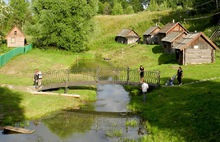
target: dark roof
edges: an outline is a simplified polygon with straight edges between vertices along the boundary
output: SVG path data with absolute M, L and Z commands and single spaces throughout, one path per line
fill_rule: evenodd
M 179 22 L 175 23 L 168 23 L 157 33 L 168 33 L 171 29 L 177 25 L 180 25 L 187 33 L 188 31 L 188 30 L 182 26 Z
M 158 28 L 161 29 L 159 26 L 155 26 L 151 27 L 147 30 L 145 31 L 143 35 L 154 35 L 152 34 L 151 33 Z
M 134 31 L 129 29 L 122 29 L 122 31 L 118 34 L 116 35 L 119 37 L 136 37 L 140 38 L 138 34 Z
M 185 33 L 186 34 L 185 32 L 172 32 L 170 33 L 164 37 L 161 41 L 169 42 L 173 42 L 174 40 L 180 36 Z
M 174 47 L 175 49 L 179 49 L 182 50 L 192 43 L 194 41 L 201 36 L 208 44 L 211 44 L 209 45 L 213 47 L 211 48 L 218 49 L 218 47 L 206 36 L 201 32 L 197 32 L 199 33 L 190 33 L 188 34 L 184 37 L 177 41 L 177 43 Z

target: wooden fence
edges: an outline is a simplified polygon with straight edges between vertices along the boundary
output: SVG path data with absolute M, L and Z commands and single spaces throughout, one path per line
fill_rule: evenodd
M 109 84 L 136 85 L 140 84 L 140 80 L 139 71 L 137 70 L 133 70 L 128 67 L 129 68 L 124 68 L 104 67 L 99 67 L 95 68 L 90 68 L 74 69 L 58 70 L 44 73 L 43 75 L 43 79 L 42 83 L 43 87 L 42 90 L 51 88 L 66 87 L 70 86 L 87 85 L 105 84 Z M 160 72 L 158 71 L 145 71 L 145 76 L 144 78 L 150 86 L 159 86 L 160 84 Z

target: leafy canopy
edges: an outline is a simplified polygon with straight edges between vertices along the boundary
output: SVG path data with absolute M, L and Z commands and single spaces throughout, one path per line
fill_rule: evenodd
M 86 42 L 87 44 L 89 34 L 93 28 L 92 24 L 91 19 L 96 13 L 98 9 L 97 6 L 97 0 L 55 0 L 57 1 L 51 0 L 35 0 L 33 4 L 33 10 L 34 14 L 35 24 L 30 27 L 29 30 L 32 34 L 38 46 L 48 47 L 49 46 L 57 47 L 57 48 L 75 52 L 79 52 L 83 51 L 87 49 Z

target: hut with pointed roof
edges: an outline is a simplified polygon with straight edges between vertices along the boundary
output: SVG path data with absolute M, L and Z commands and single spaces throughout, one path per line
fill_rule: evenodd
M 118 34 L 117 35 L 115 38 L 115 41 L 120 43 L 127 44 L 132 44 L 138 42 L 139 42 L 140 38 L 140 37 L 134 30 L 126 29 L 122 29 L 122 31 Z
M 213 63 L 215 60 L 215 50 L 219 49 L 218 48 L 205 34 L 201 32 L 196 32 L 198 33 L 189 33 L 181 39 L 179 39 L 176 43 L 173 48 L 175 49 L 176 55 L 176 59 L 178 60 L 179 64 L 185 65 L 190 64 L 196 64 L 209 63 Z
M 23 47 L 25 45 L 26 39 L 26 38 L 23 32 L 16 26 L 14 26 L 8 33 L 6 36 L 7 43 L 7 47 Z
M 161 28 L 158 26 L 154 26 L 152 27 L 151 27 L 147 30 L 144 32 L 143 37 L 143 43 L 146 44 L 158 44 L 158 37 L 157 33 L 159 32 Z
M 173 47 L 178 40 L 187 35 L 187 33 L 185 32 L 172 32 L 169 34 L 161 40 L 162 44 L 161 44 L 163 49 L 165 53 L 175 53 L 175 49 Z
M 162 28 L 158 33 L 158 37 L 159 41 L 158 39 L 160 45 L 163 43 L 161 42 L 164 37 L 165 37 L 172 32 L 184 32 L 188 33 L 188 30 L 182 26 L 179 22 L 176 22 L 176 24 L 173 20 L 173 23 L 168 23 L 163 27 Z

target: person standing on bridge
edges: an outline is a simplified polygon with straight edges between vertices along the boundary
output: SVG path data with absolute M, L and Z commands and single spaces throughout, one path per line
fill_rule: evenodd
M 182 83 L 183 71 L 181 67 L 179 67 L 177 71 L 177 79 L 179 83 L 179 86 L 183 84 Z
M 144 79 L 141 87 L 143 95 L 143 102 L 146 102 L 147 95 L 147 91 L 149 87 L 149 86 Z
M 140 82 L 142 83 L 144 79 L 144 68 L 141 64 L 139 69 L 140 75 Z
M 39 88 L 42 84 L 42 77 L 43 79 L 42 72 L 40 71 L 38 71 L 38 86 Z
M 37 88 L 38 86 L 38 69 L 36 69 L 34 73 L 34 78 L 33 79 L 34 83 L 34 87 Z

